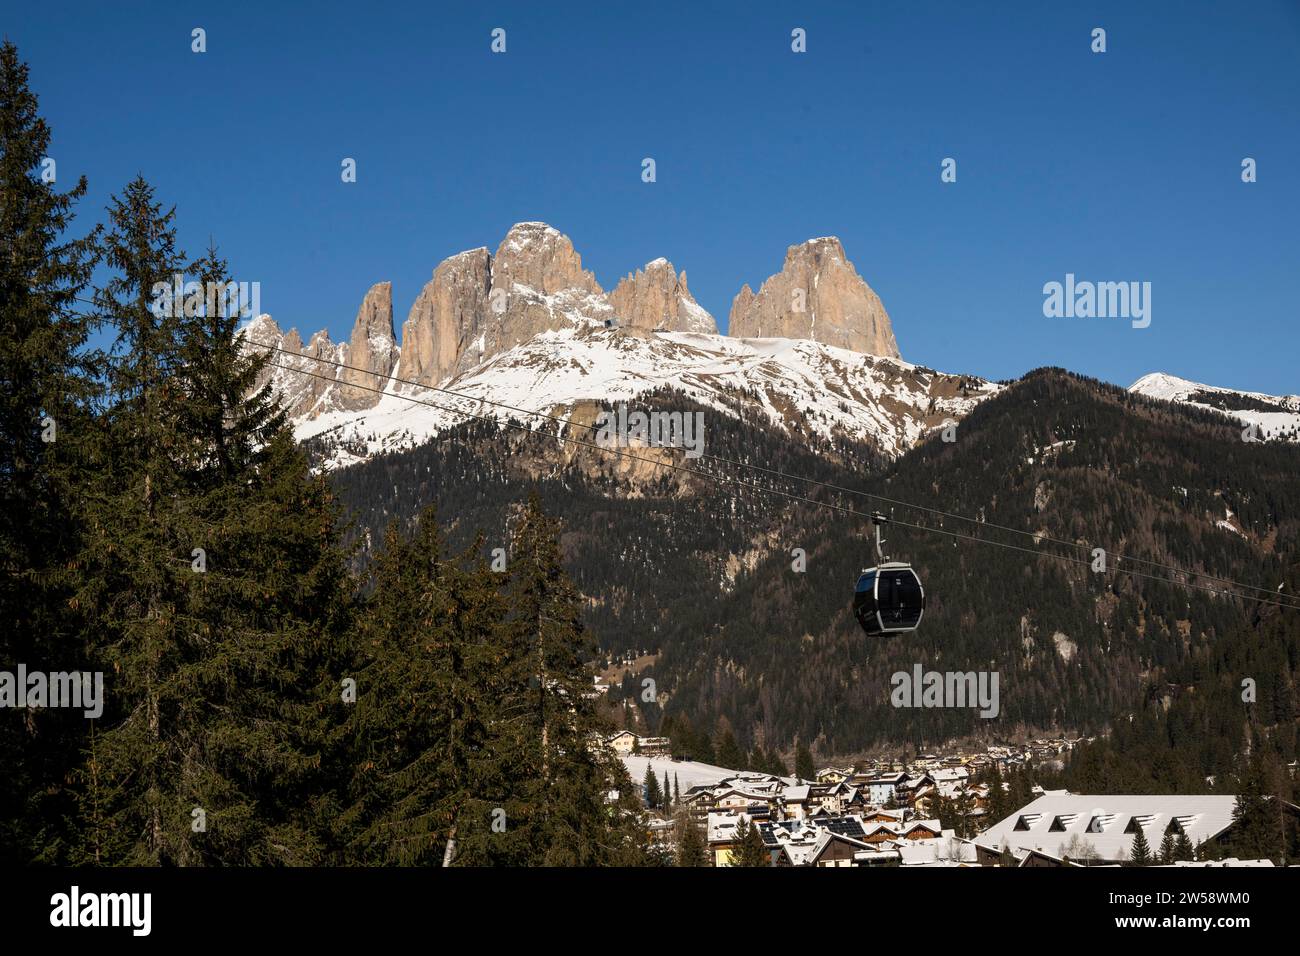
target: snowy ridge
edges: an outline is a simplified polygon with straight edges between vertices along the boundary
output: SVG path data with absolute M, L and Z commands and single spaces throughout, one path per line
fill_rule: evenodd
M 1244 424 L 1255 424 L 1258 428 L 1262 439 L 1275 438 L 1300 442 L 1300 395 L 1276 396 L 1255 392 L 1240 391 L 1197 383 L 1161 372 L 1146 374 L 1129 387 L 1130 392 L 1153 398 L 1180 403 L 1218 412 Z
M 807 340 L 737 338 L 699 333 L 641 332 L 589 326 L 545 332 L 514 348 L 497 354 L 439 386 L 457 394 L 387 381 L 377 406 L 358 411 L 335 409 L 295 422 L 298 439 L 323 438 L 336 449 L 325 461 L 326 469 L 347 466 L 377 453 L 413 447 L 468 419 L 465 413 L 505 420 L 528 421 L 540 430 L 560 431 L 564 425 L 511 412 L 506 406 L 565 417 L 578 403 L 596 403 L 605 408 L 662 388 L 675 388 L 705 407 L 733 417 L 756 410 L 776 427 L 791 434 L 843 435 L 877 445 L 887 455 L 898 456 L 946 421 L 956 421 L 1002 387 L 975 378 L 947 375 L 895 359 L 865 355 Z M 413 403 L 410 398 L 431 402 L 443 408 Z

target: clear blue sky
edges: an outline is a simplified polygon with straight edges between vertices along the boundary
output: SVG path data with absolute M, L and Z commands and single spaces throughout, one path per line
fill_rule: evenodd
M 688 273 L 692 292 L 724 325 L 734 293 L 778 270 L 788 244 L 834 233 L 888 308 L 905 359 L 1001 379 L 1050 363 L 1123 384 L 1160 369 L 1213 384 L 1279 393 L 1300 391 L 1300 3 L 1241 3 L 471 3 L 136 3 L 9 4 L 0 30 L 19 45 L 52 128 L 61 183 L 86 173 L 92 188 L 82 215 L 99 219 L 107 196 L 140 171 L 177 207 L 185 248 L 197 253 L 213 235 L 241 280 L 261 282 L 262 305 L 282 326 L 346 336 L 365 289 L 380 279 L 394 282 L 397 325 L 440 259 L 468 247 L 495 246 L 513 221 L 544 220 L 568 234 L 605 289 L 630 270 L 662 254 Z M 1152 326 L 1134 331 L 1126 320 L 1044 318 L 1042 285 L 1072 272 L 1082 279 L 1152 282 Z M 357 158 L 358 183 L 340 182 L 341 158 Z M 939 182 L 942 158 L 958 160 L 957 184 Z M 190 53 L 190 30 L 207 29 L 208 53 Z M 507 29 L 507 54 L 489 52 L 490 30 Z M 808 53 L 790 52 L 790 30 L 807 29 Z M 1092 27 L 1108 30 L 1108 52 L 1090 52 Z M 1244 156 L 1258 160 L 1258 183 L 1240 182 Z M 658 182 L 641 183 L 641 159 L 656 158 Z

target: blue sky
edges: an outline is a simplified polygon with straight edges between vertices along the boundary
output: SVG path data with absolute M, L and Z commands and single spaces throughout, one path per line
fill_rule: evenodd
M 788 244 L 834 234 L 888 308 L 904 358 L 939 369 L 1005 379 L 1049 363 L 1122 384 L 1157 369 L 1208 383 L 1277 393 L 1300 392 L 1300 2 L 1246 3 L 475 3 L 316 3 L 307 8 L 246 2 L 10 5 L 0 30 L 19 45 L 52 128 L 61 184 L 84 172 L 92 187 L 82 220 L 99 219 L 108 196 L 140 171 L 177 207 L 182 240 L 195 253 L 214 237 L 240 280 L 261 282 L 261 304 L 282 326 L 346 337 L 363 294 L 374 281 L 393 281 L 397 325 L 440 259 L 468 247 L 495 246 L 514 221 L 545 220 L 567 234 L 606 290 L 627 272 L 661 255 L 687 271 L 694 296 L 724 324 L 735 292 L 778 271 Z M 1152 325 L 1139 331 L 1122 319 L 1044 318 L 1042 286 L 1070 272 L 1083 280 L 1152 282 Z M 507 54 L 489 52 L 492 28 L 507 29 Z M 358 160 L 358 182 L 340 182 L 342 158 Z M 208 53 L 190 52 L 192 28 L 207 30 Z M 1240 162 L 1255 157 L 1259 182 L 1242 184 Z M 790 52 L 792 28 L 807 30 L 807 54 Z M 940 182 L 942 158 L 957 159 L 957 183 Z M 1090 52 L 1090 31 L 1107 29 L 1107 53 Z M 641 160 L 656 159 L 657 183 L 641 182 Z

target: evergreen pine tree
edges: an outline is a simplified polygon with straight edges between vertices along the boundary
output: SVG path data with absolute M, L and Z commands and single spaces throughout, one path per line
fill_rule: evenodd
M 732 852 L 732 865 L 743 867 L 764 867 L 770 865 L 770 854 L 764 842 L 759 827 L 749 821 L 748 817 L 742 816 L 736 835 L 737 845 Z
M 774 749 L 768 751 L 767 756 L 767 773 L 781 777 L 789 776 L 789 771 L 787 767 L 777 751 Z
M 488 791 L 511 820 L 507 832 L 482 845 L 480 857 L 466 862 L 528 863 L 550 865 L 596 865 L 614 855 L 634 855 L 644 834 L 628 817 L 611 814 L 605 798 L 624 775 L 621 765 L 601 742 L 604 730 L 586 693 L 591 682 L 587 663 L 596 652 L 581 623 L 582 603 L 561 565 L 557 522 L 544 515 L 535 495 L 519 517 L 513 538 L 505 595 L 509 612 L 499 639 L 501 665 L 495 670 L 492 696 L 498 701 L 490 746 L 495 774 Z
M 955 815 L 955 828 L 959 837 L 968 838 L 975 836 L 971 815 L 975 808 L 974 798 L 969 789 L 963 789 L 956 798 L 954 807 Z
M 1155 863 L 1159 865 L 1166 866 L 1174 862 L 1174 857 L 1175 839 L 1171 830 L 1166 830 L 1156 855 Z
M 994 823 L 1006 818 L 1013 810 L 1005 788 L 1000 766 L 995 760 L 990 767 L 986 781 L 989 788 L 989 816 Z
M 163 211 L 148 183 L 139 177 L 109 203 L 110 228 L 104 242 L 105 259 L 115 275 L 95 293 L 96 305 L 118 333 L 107 367 L 107 407 L 101 418 L 102 454 L 87 501 L 85 521 L 95 530 L 87 547 L 85 584 L 77 601 L 94 615 L 96 666 L 114 677 L 101 727 L 93 727 L 86 763 L 80 775 L 82 860 L 100 864 L 161 864 L 182 858 L 179 847 L 189 842 L 189 812 L 173 789 L 183 753 L 168 749 L 170 707 L 181 702 L 166 695 L 182 647 L 192 641 L 179 613 L 189 594 L 190 554 L 200 538 L 183 500 L 188 488 L 183 470 L 193 457 L 179 430 L 181 396 L 176 377 L 180 364 L 180 324 L 173 308 L 154 309 L 154 285 L 171 288 L 173 275 L 185 273 L 186 259 L 176 245 L 173 211 Z
M 739 771 L 745 769 L 748 762 L 743 749 L 739 747 L 732 730 L 728 727 L 719 734 L 716 752 L 716 759 L 719 766 Z
M 1273 762 L 1260 741 L 1256 741 L 1237 779 L 1237 795 L 1233 811 L 1233 826 L 1229 833 L 1229 845 L 1231 854 L 1243 859 L 1280 859 L 1283 849 L 1283 829 L 1275 796 L 1276 791 Z
M 676 865 L 680 867 L 701 867 L 709 865 L 707 844 L 703 835 L 688 812 L 683 811 L 678 815 L 676 831 L 677 852 Z
M 659 782 L 650 764 L 648 762 L 643 786 L 644 790 L 646 807 L 650 809 L 659 808 L 662 800 Z
M 391 526 L 374 569 L 375 588 L 358 616 L 357 636 L 365 660 L 357 676 L 358 699 L 352 713 L 350 735 L 356 743 L 348 808 L 341 820 L 347 834 L 348 857 L 352 862 L 437 865 L 473 853 L 477 841 L 491 840 L 493 825 L 509 827 L 510 818 L 482 799 L 492 705 L 488 696 L 490 673 L 498 657 L 492 642 L 505 613 L 491 574 L 482 561 L 447 556 L 433 509 L 425 510 L 409 540 Z
M 1132 843 L 1129 856 L 1129 862 L 1131 866 L 1145 867 L 1151 865 L 1152 860 L 1150 847 L 1146 838 L 1142 827 L 1137 827 Z
M 335 667 L 343 660 L 341 601 L 348 587 L 334 504 L 322 480 L 310 477 L 307 462 L 267 392 L 250 389 L 264 360 L 245 357 L 233 335 L 239 316 L 221 311 L 200 292 L 183 300 L 157 294 L 186 272 L 185 258 L 175 245 L 174 211 L 164 212 L 149 184 L 137 178 L 112 203 L 104 250 L 113 275 L 96 291 L 95 302 L 118 335 L 106 365 L 108 394 L 99 429 L 99 464 L 86 497 L 86 573 L 77 600 L 91 618 L 95 663 L 112 676 L 111 705 L 91 734 L 76 784 L 82 838 L 77 858 L 101 864 L 315 863 L 327 855 L 335 750 L 343 709 Z M 196 265 L 204 282 L 226 284 L 225 263 L 212 251 Z
M 41 178 L 51 136 L 15 46 L 6 40 L 0 46 L 0 278 L 0 548 L 0 660 L 9 668 L 21 662 L 33 670 L 76 671 L 87 668 L 79 616 L 70 601 L 82 531 L 72 504 L 80 498 L 87 466 L 96 354 L 85 346 L 93 324 L 80 300 L 95 260 L 96 235 L 68 240 L 76 204 L 87 191 L 84 176 L 66 193 Z M 70 812 L 66 777 L 89 729 L 81 711 L 67 708 L 31 709 L 0 722 L 0 766 L 5 767 L 6 785 L 0 789 L 0 862 L 65 861 L 69 835 L 62 824 Z

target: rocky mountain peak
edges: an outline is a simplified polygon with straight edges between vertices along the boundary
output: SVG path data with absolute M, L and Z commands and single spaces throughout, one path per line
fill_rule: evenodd
M 793 262 L 810 259 L 816 267 L 835 261 L 848 262 L 841 240 L 837 236 L 812 238 L 802 243 L 788 247 L 785 262 L 787 267 Z
M 374 284 L 366 294 L 359 309 L 348 346 L 346 364 L 351 367 L 341 370 L 338 377 L 343 386 L 338 399 L 343 408 L 356 409 L 371 407 L 379 401 L 379 393 L 370 389 L 383 389 L 387 384 L 385 380 L 397 363 L 399 352 L 394 333 L 391 281 Z
M 733 302 L 728 333 L 738 337 L 775 337 L 808 339 L 862 353 L 898 358 L 899 353 L 887 312 L 878 296 L 857 273 L 837 237 L 822 237 L 788 247 L 782 271 L 766 280 L 755 295 L 746 284 Z
M 582 269 L 581 258 L 567 237 L 549 225 L 539 222 L 523 222 L 512 226 L 499 246 L 493 262 L 494 286 L 512 291 L 512 286 L 517 283 L 544 295 L 553 295 L 566 290 L 577 289 L 594 294 L 604 294 L 593 275 Z
M 278 345 L 283 333 L 270 314 L 263 313 L 256 316 L 245 326 L 239 331 L 246 341 L 264 345 L 269 344 Z
M 678 274 L 667 259 L 659 258 L 621 280 L 609 296 L 609 301 L 620 322 L 625 326 L 656 331 L 674 331 L 718 334 L 714 318 L 696 302 L 689 291 L 685 271 Z

